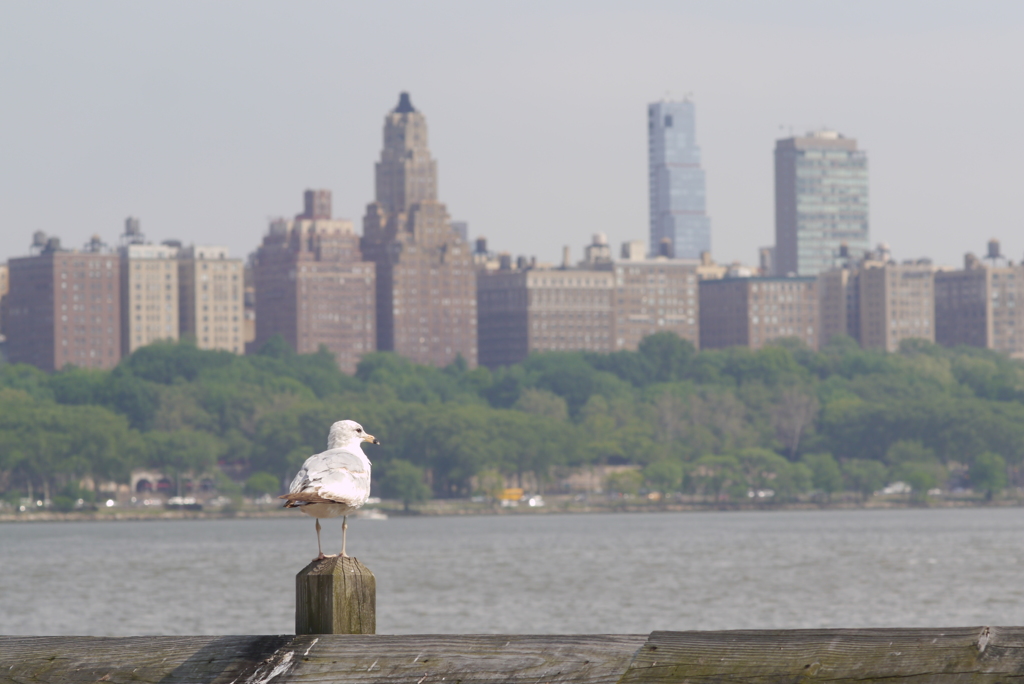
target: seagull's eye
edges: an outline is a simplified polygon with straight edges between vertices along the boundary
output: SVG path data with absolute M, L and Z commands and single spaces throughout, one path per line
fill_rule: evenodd
M 358 428 L 357 427 L 356 432 L 360 432 L 360 433 L 362 432 L 362 428 Z

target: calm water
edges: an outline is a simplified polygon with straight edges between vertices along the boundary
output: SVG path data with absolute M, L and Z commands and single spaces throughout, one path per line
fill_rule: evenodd
M 378 578 L 378 632 L 383 633 L 639 633 L 659 629 L 713 629 L 1024 624 L 1024 511 L 1017 509 L 574 515 L 356 520 L 350 524 L 349 551 L 370 567 Z M 81 635 L 293 633 L 294 574 L 315 554 L 313 520 L 297 514 L 294 519 L 12 524 L 0 525 L 0 634 Z M 325 548 L 340 546 L 340 521 L 324 521 Z

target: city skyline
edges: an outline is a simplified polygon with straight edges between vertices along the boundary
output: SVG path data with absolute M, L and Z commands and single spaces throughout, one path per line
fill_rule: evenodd
M 351 221 L 332 219 L 330 191 L 306 189 L 303 210 L 293 221 L 274 220 L 247 270 L 222 247 L 145 244 L 139 219 L 128 217 L 119 250 L 111 248 L 95 235 L 85 250 L 62 250 L 59 238 L 34 233 L 37 255 L 13 259 L 0 270 L 0 285 L 11 288 L 0 299 L 0 335 L 8 361 L 53 370 L 71 365 L 111 368 L 124 356 L 153 342 L 191 337 L 199 348 L 252 354 L 277 334 L 299 354 L 327 347 L 343 372 L 353 373 L 367 351 L 393 351 L 415 363 L 444 367 L 462 357 L 467 367 L 517 364 L 535 351 L 635 351 L 654 333 L 671 332 L 701 348 L 741 346 L 757 349 L 778 338 L 795 337 L 814 350 L 843 333 L 863 347 L 895 352 L 908 340 L 986 347 L 1021 359 L 1024 330 L 1016 304 L 1024 279 L 1024 263 L 1014 265 L 1002 255 L 999 241 L 990 240 L 983 260 L 965 253 L 963 269 L 949 270 L 924 259 L 897 262 L 884 247 L 858 255 L 851 253 L 818 276 L 778 276 L 746 266 L 717 264 L 705 253 L 700 260 L 645 256 L 644 241 L 623 242 L 618 259 L 604 234 L 594 234 L 581 261 L 573 263 L 567 246 L 560 266 L 488 251 L 480 239 L 474 251 L 446 221 L 445 207 L 434 199 L 434 164 L 426 144 L 425 120 L 403 92 L 398 106 L 386 118 L 379 199 L 367 207 L 368 240 L 356 236 Z M 384 320 L 390 332 L 376 335 L 375 319 Z
M 977 231 L 1002 238 L 1005 252 L 1017 260 L 1024 254 L 1024 235 L 1011 234 L 1016 213 L 1012 196 L 1021 179 L 1015 152 L 1024 142 L 1018 122 L 1024 95 L 1001 84 L 1021 81 L 1023 10 L 1008 3 L 823 6 L 800 2 L 764 5 L 742 2 L 635 8 L 567 3 L 551 9 L 528 3 L 507 12 L 457 3 L 395 12 L 388 4 L 358 10 L 308 2 L 294 7 L 223 4 L 198 12 L 188 7 L 115 5 L 5 6 L 1 23 L 5 101 L 19 103 L 0 112 L 0 175 L 0 259 L 25 254 L 28 245 L 15 227 L 61 234 L 67 245 L 82 245 L 92 233 L 110 234 L 127 215 L 140 215 L 154 241 L 176 236 L 186 242 L 213 241 L 240 255 L 258 240 L 269 216 L 292 204 L 296 187 L 334 189 L 337 216 L 358 220 L 374 189 L 364 170 L 377 153 L 370 131 L 399 90 L 409 90 L 431 115 L 433 148 L 441 161 L 442 195 L 471 232 L 507 249 L 555 262 L 561 244 L 579 244 L 595 231 L 606 232 L 613 243 L 646 237 L 648 215 L 644 106 L 666 92 L 692 92 L 701 109 L 700 141 L 708 183 L 708 214 L 715 219 L 715 259 L 753 261 L 756 247 L 773 241 L 772 154 L 773 141 L 827 125 L 855 137 L 872 156 L 872 239 L 889 242 L 895 253 L 956 265 Z M 304 51 L 265 50 L 301 37 Z M 353 66 L 369 53 L 377 54 L 373 70 Z M 382 30 L 392 35 L 387 52 L 376 47 Z M 41 40 L 60 49 L 37 50 Z M 333 40 L 342 26 L 348 39 Z M 458 23 L 438 19 L 455 13 Z

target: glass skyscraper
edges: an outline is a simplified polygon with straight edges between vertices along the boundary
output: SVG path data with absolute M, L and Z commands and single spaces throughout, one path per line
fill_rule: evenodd
M 813 276 L 832 268 L 839 257 L 841 245 L 847 245 L 849 254 L 859 259 L 869 248 L 868 191 L 867 161 L 865 151 L 857 149 L 857 141 L 827 130 L 810 133 L 805 136 L 778 140 L 775 152 L 776 230 L 775 269 L 777 275 Z
M 695 111 L 693 102 L 687 101 L 661 101 L 648 105 L 650 212 L 650 251 L 653 256 L 666 253 L 677 258 L 698 259 L 702 252 L 710 251 L 710 218 L 706 215 L 705 174 L 700 165 L 700 149 L 695 142 Z

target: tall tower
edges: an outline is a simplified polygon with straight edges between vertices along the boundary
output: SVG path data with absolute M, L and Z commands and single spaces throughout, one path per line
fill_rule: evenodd
M 865 152 L 857 149 L 856 139 L 842 137 L 838 132 L 824 130 L 797 137 L 778 140 L 775 153 L 776 233 L 775 258 L 775 272 L 779 275 L 815 276 L 832 268 L 840 258 L 841 247 L 846 243 L 849 254 L 859 258 L 869 250 L 868 195 L 867 161 Z
M 383 151 L 376 166 L 376 200 L 368 205 L 365 217 L 362 250 L 365 259 L 376 262 L 377 349 L 394 351 L 418 363 L 445 366 L 461 355 L 471 367 L 477 364 L 477 323 L 475 274 L 470 247 L 453 228 L 445 205 L 437 201 L 437 167 L 429 152 L 425 117 L 413 107 L 407 93 L 401 93 L 398 105 L 385 118 Z
M 650 256 L 662 255 L 666 239 L 671 253 L 665 256 L 689 259 L 699 259 L 702 252 L 710 252 L 710 220 L 706 213 L 705 173 L 700 165 L 700 149 L 695 142 L 695 112 L 693 102 L 688 99 L 681 101 L 661 101 L 648 105 L 650 212 Z

